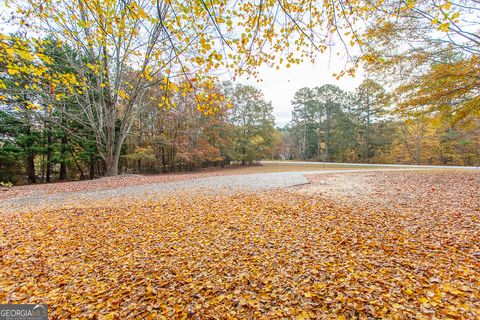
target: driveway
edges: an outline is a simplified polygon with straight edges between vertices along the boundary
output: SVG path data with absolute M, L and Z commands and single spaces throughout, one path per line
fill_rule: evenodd
M 304 175 L 375 171 L 396 170 L 394 169 L 364 169 L 360 170 L 329 170 L 262 173 L 216 176 L 186 180 L 115 188 L 103 190 L 72 192 L 68 192 L 50 195 L 27 195 L 15 197 L 0 201 L 0 212 L 13 212 L 37 210 L 74 204 L 78 206 L 87 206 L 93 202 L 101 200 L 110 202 L 128 199 L 142 199 L 149 200 L 174 194 L 186 194 L 190 195 L 200 194 L 229 194 L 239 192 L 252 192 L 297 186 L 309 183 Z

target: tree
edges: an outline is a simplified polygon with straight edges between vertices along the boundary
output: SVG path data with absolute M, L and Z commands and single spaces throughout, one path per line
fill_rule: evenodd
M 153 86 L 158 86 L 165 91 L 164 99 L 159 102 L 159 106 L 174 107 L 173 101 L 169 98 L 172 92 L 194 92 L 199 111 L 209 114 L 216 112 L 210 102 L 214 99 L 197 84 L 209 80 L 212 72 L 227 68 L 235 77 L 244 74 L 257 76 L 256 68 L 262 64 L 288 66 L 308 59 L 313 61 L 317 55 L 326 51 L 332 41 L 332 35 L 336 35 L 346 47 L 346 31 L 351 34 L 350 44 L 363 44 L 365 39 L 352 29 L 356 22 L 370 17 L 372 11 L 376 10 L 376 4 L 362 1 L 346 4 L 342 1 L 325 2 L 309 0 L 297 2 L 275 1 L 247 1 L 240 4 L 236 2 L 193 0 L 174 1 L 160 0 L 149 1 L 137 0 L 121 1 L 103 0 L 70 2 L 65 0 L 55 1 L 28 0 L 8 2 L 15 14 L 11 22 L 20 25 L 26 36 L 26 45 L 21 42 L 11 49 L 5 44 L 9 37 L 0 34 L 0 64 L 9 65 L 9 72 L 28 73 L 34 71 L 37 81 L 50 82 L 54 90 L 60 83 L 67 86 L 66 94 L 75 98 L 81 114 L 86 114 L 85 125 L 89 126 L 95 137 L 97 151 L 105 163 L 108 176 L 117 174 L 121 148 L 132 126 L 134 114 L 146 106 L 141 97 Z M 50 62 L 41 55 L 42 42 L 30 40 L 32 33 L 44 34 L 58 42 L 66 44 L 73 51 L 66 51 L 63 57 L 65 64 L 73 68 L 74 72 L 59 74 L 49 72 Z M 38 64 L 31 70 L 19 68 L 9 62 L 13 56 L 22 55 L 25 50 L 28 61 L 37 60 Z M 358 64 L 345 71 L 353 75 Z M 35 54 L 28 50 L 32 43 Z
M 232 102 L 233 106 L 230 117 L 230 121 L 236 126 L 236 132 L 234 140 L 235 150 L 234 160 L 239 160 L 244 164 L 270 157 L 272 155 L 275 144 L 275 137 L 274 118 L 272 114 L 273 110 L 271 103 L 265 101 L 261 92 L 253 87 L 246 85 L 237 85 L 233 87 L 227 85 L 226 92 L 230 92 L 229 98 Z
M 154 159 L 169 158 L 162 164 L 195 166 L 203 161 L 235 153 L 220 138 L 224 123 L 216 130 L 210 130 L 204 117 L 183 114 L 188 109 L 210 117 L 223 112 L 228 103 L 216 89 L 216 73 L 229 72 L 233 79 L 242 75 L 257 76 L 257 68 L 264 63 L 272 67 L 286 66 L 315 58 L 337 40 L 346 48 L 349 44 L 361 46 L 362 56 L 355 60 L 347 50 L 348 66 L 340 73 L 353 75 L 361 63 L 366 63 L 371 70 L 401 66 L 403 77 L 408 69 L 409 83 L 396 93 L 404 103 L 415 105 L 417 97 L 437 99 L 431 102 L 431 109 L 453 110 L 460 117 L 474 115 L 478 101 L 470 98 L 475 95 L 478 64 L 478 35 L 469 27 L 468 16 L 478 12 L 476 3 L 468 6 L 444 0 L 432 4 L 426 1 L 351 2 L 337 1 L 245 1 L 241 2 L 209 1 L 130 0 L 58 1 L 2 1 L 13 13 L 7 24 L 19 26 L 17 36 L 0 34 L 0 99 L 8 104 L 14 100 L 20 101 L 21 109 L 42 110 L 33 113 L 42 126 L 42 149 L 30 157 L 40 155 L 46 159 L 41 166 L 47 180 L 59 164 L 59 179 L 67 176 L 67 162 L 76 163 L 69 170 L 77 170 L 83 176 L 82 165 L 88 165 L 92 178 L 94 170 L 109 175 L 117 174 L 122 155 L 150 145 L 158 153 Z M 353 121 L 343 102 L 333 101 L 327 104 L 311 103 L 312 118 L 306 116 L 303 126 L 294 125 L 291 130 L 302 130 L 302 144 L 298 144 L 305 159 L 315 157 L 329 159 L 343 158 L 356 147 L 351 142 Z M 177 127 L 168 124 L 155 134 L 159 142 L 157 147 L 146 141 L 124 143 L 143 114 L 153 115 L 152 106 L 163 110 L 158 115 L 167 116 Z M 365 159 L 373 155 L 369 123 L 365 132 Z M 441 92 L 448 71 L 461 70 L 448 84 L 453 92 Z M 455 56 L 462 52 L 461 63 L 445 62 L 449 51 Z M 432 93 L 416 91 L 423 81 L 428 81 Z M 76 129 L 66 135 L 59 133 L 65 128 Z M 70 141 L 75 141 L 75 151 L 67 146 Z M 425 70 L 431 70 L 430 75 L 421 80 Z M 406 40 L 414 40 L 411 46 L 404 46 Z M 179 108 L 179 113 L 163 111 Z M 442 31 L 448 38 L 435 36 Z M 142 135 L 144 131 L 136 127 L 136 133 Z M 271 144 L 271 139 L 256 144 Z M 367 30 L 358 26 L 365 21 Z M 48 39 L 39 39 L 38 34 L 45 35 Z M 470 88 L 464 92 L 456 94 L 462 88 Z
M 439 150 L 445 146 L 447 141 L 455 141 L 453 132 L 469 132 L 479 121 L 478 81 L 480 37 L 478 33 L 478 22 L 476 17 L 480 11 L 480 7 L 477 1 L 458 2 L 394 1 L 380 4 L 379 9 L 366 33 L 367 39 L 361 59 L 366 63 L 365 67 L 373 77 L 389 85 L 392 89 L 392 94 L 396 117 L 400 116 L 404 123 L 402 131 L 403 139 L 411 139 L 415 141 L 414 146 L 404 143 L 405 149 L 410 155 L 401 158 L 418 163 L 432 162 L 443 163 L 439 159 Z M 396 137 L 393 143 L 397 147 L 402 145 L 402 139 Z M 425 136 L 434 146 L 429 146 L 424 144 Z M 459 164 L 463 161 L 458 157 L 450 162 Z M 449 137 L 441 140 L 440 136 Z M 444 157 L 452 159 L 456 157 Z
M 309 88 L 302 88 L 296 92 L 292 101 L 293 108 L 292 115 L 292 126 L 297 133 L 297 137 L 300 137 L 301 141 L 300 146 L 301 146 L 300 153 L 304 160 L 308 159 L 312 156 L 315 149 L 315 142 L 314 138 L 315 130 L 315 114 L 316 110 L 315 99 L 313 91 Z
M 423 164 L 444 165 L 478 165 L 480 162 L 480 145 L 479 124 L 470 123 L 468 127 L 462 127 L 453 128 L 449 120 L 425 114 L 419 112 L 417 113 L 410 113 L 408 117 L 404 117 L 395 123 L 394 130 L 389 129 L 392 134 L 392 141 L 384 146 L 372 159 L 377 162 L 384 163 Z
M 480 117 L 480 97 L 479 93 L 480 81 L 480 59 L 477 55 L 467 59 L 458 59 L 432 64 L 424 75 L 415 79 L 408 83 L 402 85 L 397 89 L 398 101 L 397 111 L 404 112 L 421 109 L 425 114 L 435 114 L 441 117 L 448 118 L 451 122 L 454 125 L 462 121 L 474 121 Z
M 145 107 L 135 115 L 131 132 L 126 142 L 126 161 L 125 165 L 127 169 L 139 172 L 160 172 L 188 170 L 194 170 L 199 167 L 210 164 L 222 164 L 225 159 L 231 156 L 233 128 L 232 124 L 228 122 L 228 108 L 224 101 L 220 86 L 216 85 L 210 89 L 212 96 L 216 91 L 219 101 L 215 106 L 217 110 L 214 115 L 205 115 L 197 110 L 197 104 L 194 93 L 174 93 L 169 97 L 175 104 L 176 108 L 158 108 L 158 102 L 165 93 L 157 87 L 150 88 L 145 96 Z
M 388 67 L 389 73 L 385 75 L 388 79 L 392 77 L 399 79 L 415 77 L 422 74 L 422 67 L 439 61 L 439 56 L 449 52 L 463 53 L 469 56 L 479 55 L 480 51 L 480 37 L 478 33 L 478 22 L 476 17 L 480 11 L 480 7 L 476 1 L 457 2 L 449 1 L 441 1 L 433 3 L 429 1 L 407 1 L 396 0 L 379 3 L 369 22 L 365 35 L 365 42 L 362 58 L 367 64 L 370 71 L 381 71 Z
M 371 130 L 372 122 L 378 121 L 379 117 L 385 112 L 385 108 L 388 102 L 386 92 L 378 83 L 366 78 L 356 90 L 356 100 L 358 116 L 363 128 L 364 148 L 364 161 L 367 163 L 370 157 L 371 137 Z
M 35 81 L 32 85 L 30 75 L 23 75 L 15 70 L 20 69 L 31 70 L 35 64 L 32 60 L 34 56 L 27 53 L 18 56 L 14 55 L 10 56 L 7 63 L 0 64 L 0 72 L 5 75 L 0 82 L 0 95 L 2 102 L 1 110 L 2 114 L 2 119 L 3 151 L 11 154 L 7 158 L 12 159 L 12 155 L 25 164 L 28 182 L 33 183 L 37 182 L 35 163 L 35 158 L 36 154 L 42 153 L 41 132 L 38 128 L 37 110 L 41 87 Z M 8 39 L 8 45 L 19 50 L 26 45 L 19 35 L 15 35 Z M 48 57 L 44 55 L 44 59 L 49 61 Z M 17 69 L 10 67 L 14 64 Z M 33 90 L 34 86 L 40 90 Z M 19 179 L 16 176 L 14 180 Z
M 38 65 L 39 61 L 26 59 L 19 55 L 12 56 L 9 65 L 0 66 L 0 72 L 4 73 L 3 85 L 0 89 L 0 94 L 3 98 L 3 107 L 12 117 L 17 118 L 24 130 L 17 131 L 12 134 L 9 143 L 22 144 L 23 135 L 28 136 L 33 135 L 37 136 L 34 143 L 31 141 L 26 154 L 28 182 L 36 182 L 36 175 L 40 172 L 42 181 L 50 182 L 59 164 L 59 180 L 65 180 L 67 176 L 67 165 L 71 159 L 71 150 L 76 141 L 72 137 L 82 137 L 82 139 L 92 139 L 92 135 L 88 135 L 79 129 L 78 121 L 73 122 L 64 115 L 68 113 L 72 116 L 79 116 L 73 96 L 67 97 L 68 85 L 56 78 L 73 72 L 72 68 L 63 64 L 63 55 L 72 49 L 50 39 L 43 39 L 42 54 L 44 61 L 48 61 L 50 75 L 46 77 L 39 77 L 38 74 L 42 72 Z M 34 70 L 29 74 L 19 71 L 21 69 Z M 17 38 L 13 38 L 9 41 L 17 42 Z
M 345 92 L 335 85 L 327 84 L 313 89 L 307 88 L 303 88 L 296 92 L 292 104 L 293 106 L 291 127 L 286 130 L 293 143 L 293 149 L 296 146 L 299 152 L 289 152 L 298 158 L 307 159 L 312 159 L 334 161 L 344 161 L 356 159 L 356 149 L 357 145 L 356 132 L 357 126 L 354 115 L 354 97 L 352 93 Z
M 331 151 L 332 143 L 332 131 L 334 127 L 338 126 L 339 119 L 342 118 L 343 112 L 342 108 L 346 105 L 345 94 L 339 87 L 328 84 L 315 88 L 315 97 L 317 105 L 318 133 L 318 156 L 329 161 L 332 160 L 332 149 Z M 321 141 L 323 140 L 324 152 L 323 156 L 320 155 L 321 149 Z
M 1 161 L 0 170 L 0 180 L 10 182 L 16 182 L 21 181 L 21 177 L 24 171 L 27 175 L 28 182 L 33 183 L 37 181 L 36 176 L 34 159 L 36 154 L 41 151 L 40 142 L 41 141 L 39 132 L 35 130 L 32 121 L 32 112 L 27 110 L 21 113 L 10 110 L 0 110 L 0 157 Z
M 119 1 L 104 0 L 71 2 L 63 0 L 54 2 L 33 0 L 12 2 L 13 10 L 19 15 L 13 19 L 26 28 L 35 30 L 71 47 L 74 53 L 64 55 L 65 64 L 73 68 L 75 72 L 62 75 L 56 83 L 52 82 L 53 87 L 62 82 L 68 85 L 68 94 L 75 97 L 95 137 L 98 152 L 106 165 L 107 175 L 117 175 L 122 145 L 132 125 L 133 114 L 144 107 L 141 97 L 152 86 L 159 86 L 167 91 L 181 91 L 185 93 L 199 90 L 197 83 L 209 77 L 209 73 L 222 67 L 231 69 L 236 75 L 247 74 L 255 75 L 255 68 L 262 63 L 284 62 L 288 66 L 292 63 L 298 63 L 308 56 L 313 59 L 316 53 L 324 51 L 330 39 L 314 31 L 335 30 L 343 23 L 346 27 L 349 16 L 361 14 L 358 9 L 355 14 L 342 14 L 340 19 L 336 13 L 337 8 L 312 2 L 290 4 L 282 1 L 252 2 L 241 5 L 219 1 Z M 211 96 L 200 90 L 195 96 L 201 112 L 211 113 L 215 110 L 210 107 Z M 275 56 L 291 43 L 295 45 L 296 50 L 285 54 L 280 60 Z M 6 61 L 22 50 L 9 51 L 5 49 L 1 61 Z M 49 64 L 47 60 L 39 71 L 39 78 L 48 74 Z M 180 88 L 172 79 L 184 77 L 186 87 Z M 160 106 L 173 107 L 167 93 Z M 13 67 L 11 72 L 25 72 L 25 70 Z M 330 19 L 335 16 L 335 23 Z M 310 15 L 307 21 L 307 11 Z
M 480 12 L 480 4 L 476 1 L 457 2 L 449 1 L 444 2 L 416 1 L 395 1 L 381 3 L 366 34 L 367 40 L 361 57 L 371 75 L 390 84 L 399 108 L 404 111 L 409 109 L 417 111 L 421 108 L 430 113 L 456 114 L 451 119 L 455 123 L 471 116 L 478 117 L 478 79 L 480 44 L 479 25 L 476 17 Z

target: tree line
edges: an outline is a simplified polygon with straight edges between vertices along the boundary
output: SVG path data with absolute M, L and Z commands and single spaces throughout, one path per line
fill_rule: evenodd
M 373 3 L 369 1 L 205 1 L 187 0 L 121 1 L 109 0 L 87 1 L 0 1 L 7 10 L 0 12 L 0 18 L 14 33 L 0 35 L 1 162 L 0 169 L 4 180 L 51 180 L 105 175 L 114 176 L 119 172 L 188 170 L 220 158 L 249 162 L 274 149 L 273 156 L 308 159 L 369 162 L 472 164 L 478 161 L 480 42 L 477 17 L 480 10 L 478 1 L 382 1 Z M 271 115 L 257 109 L 272 109 L 265 101 L 252 105 L 244 102 L 244 98 L 257 98 L 257 94 L 243 92 L 218 83 L 218 73 L 230 74 L 233 80 L 243 75 L 257 77 L 260 65 L 279 68 L 314 60 L 336 43 L 344 49 L 345 67 L 335 73 L 336 77 L 354 76 L 361 67 L 376 81 L 365 84 L 354 93 L 345 93 L 328 86 L 305 91 L 294 98 L 294 120 L 281 136 L 273 128 Z M 247 120 L 251 112 L 261 114 L 260 120 Z M 376 84 L 389 88 L 387 95 Z
M 141 106 L 137 106 L 130 116 L 128 131 L 119 147 L 116 165 L 121 173 L 150 173 L 192 171 L 205 166 L 221 166 L 232 161 L 247 164 L 271 155 L 276 144 L 272 103 L 266 102 L 261 92 L 252 86 L 222 82 L 205 81 L 202 85 L 213 101 L 211 113 L 201 112 L 196 91 L 171 90 L 157 86 L 150 87 L 138 100 Z M 101 108 L 94 110 L 89 120 L 89 112 L 81 104 L 85 102 L 68 94 L 68 86 L 60 84 L 54 87 L 44 84 L 32 89 L 32 79 L 16 72 L 9 71 L 7 65 L 2 65 L 0 72 L 6 75 L 0 88 L 0 95 L 4 97 L 0 112 L 0 181 L 16 183 L 50 182 L 71 179 L 91 179 L 109 174 L 106 142 L 115 146 L 115 142 L 107 139 L 122 134 L 122 119 L 116 119 L 111 125 Z M 43 52 L 51 62 L 50 68 L 61 70 L 69 67 L 63 58 L 67 53 L 71 54 L 72 49 L 45 38 L 48 50 Z M 109 130 L 110 125 L 115 134 L 102 134 L 103 128 Z M 173 106 L 159 106 L 159 102 L 167 101 Z M 28 65 L 24 60 L 16 63 Z M 95 91 L 86 94 L 96 96 Z M 98 124 L 96 133 L 93 124 Z M 181 83 L 171 84 L 180 87 Z
M 334 85 L 329 84 L 313 88 L 303 88 L 297 91 L 292 101 L 293 109 L 291 122 L 282 130 L 282 158 L 287 159 L 294 159 L 341 162 L 452 165 L 480 165 L 480 124 L 475 119 L 461 123 L 451 121 L 455 114 L 429 113 L 398 109 L 398 104 L 395 104 L 396 92 L 387 92 L 379 83 L 367 78 L 354 92 L 347 92 Z

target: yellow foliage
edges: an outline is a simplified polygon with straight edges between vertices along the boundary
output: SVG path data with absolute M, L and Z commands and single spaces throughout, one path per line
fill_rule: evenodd
M 49 315 L 54 318 L 102 318 L 123 319 L 129 317 L 179 319 L 197 316 L 201 318 L 332 319 L 369 318 L 400 319 L 436 317 L 474 319 L 480 315 L 478 303 L 478 266 L 475 252 L 457 249 L 475 245 L 478 214 L 469 209 L 475 207 L 475 199 L 461 198 L 468 208 L 459 215 L 449 208 L 439 208 L 436 201 L 442 198 L 425 183 L 416 186 L 410 175 L 399 174 L 395 184 L 383 185 L 369 205 L 349 204 L 316 194 L 302 194 L 300 190 L 266 192 L 259 194 L 233 194 L 229 195 L 181 194 L 151 199 L 125 197 L 87 203 L 74 203 L 59 207 L 0 215 L 0 223 L 4 229 L 2 244 L 9 248 L 9 254 L 3 256 L 0 283 L 0 301 L 28 302 L 41 300 L 49 305 Z M 132 160 L 150 160 L 154 149 L 137 148 Z M 461 183 L 474 183 L 478 177 L 473 173 L 462 178 Z M 418 202 L 405 197 L 405 190 L 420 191 L 408 194 L 418 196 Z M 432 175 L 429 182 L 444 178 Z M 432 172 L 419 177 L 424 181 Z M 403 204 L 405 199 L 410 199 L 408 205 Z M 454 192 L 448 188 L 443 194 Z M 49 263 L 46 267 L 38 261 Z

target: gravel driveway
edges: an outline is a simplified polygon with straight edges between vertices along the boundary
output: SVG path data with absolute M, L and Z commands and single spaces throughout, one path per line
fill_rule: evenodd
M 62 207 L 74 204 L 78 206 L 87 206 L 94 201 L 114 201 L 138 199 L 153 199 L 178 193 L 184 193 L 193 195 L 198 193 L 209 194 L 244 192 L 251 192 L 296 186 L 309 183 L 305 176 L 307 174 L 340 173 L 374 171 L 382 171 L 390 169 L 374 169 L 370 170 L 333 170 L 263 173 L 223 176 L 216 176 L 187 180 L 117 188 L 104 190 L 76 192 L 69 192 L 52 195 L 29 195 L 16 197 L 0 201 L 0 212 L 16 212 L 30 210 L 39 210 L 47 208 Z

